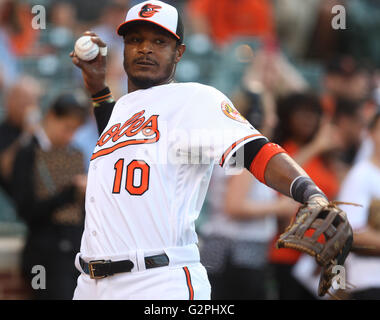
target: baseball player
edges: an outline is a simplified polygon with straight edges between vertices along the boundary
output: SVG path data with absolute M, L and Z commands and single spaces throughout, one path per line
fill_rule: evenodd
M 153 0 L 137 4 L 128 11 L 125 22 L 120 25 L 117 31 L 124 43 L 124 68 L 128 77 L 128 93 L 115 102 L 105 80 L 105 64 L 106 46 L 94 33 L 87 32 L 101 48 L 101 53 L 94 61 L 86 62 L 71 54 L 73 63 L 81 69 L 85 85 L 92 95 L 100 136 L 91 158 L 86 194 L 86 213 L 85 226 L 80 249 L 75 262 L 77 268 L 81 271 L 73 299 L 209 299 L 211 289 L 205 269 L 200 263 L 194 224 L 202 206 L 214 164 L 217 163 L 224 168 L 235 167 L 240 163 L 262 182 L 276 190 L 302 203 L 312 200 L 322 205 L 327 203 L 326 197 L 307 175 L 285 152 L 280 146 L 271 143 L 244 118 L 239 114 L 231 102 L 225 95 L 214 88 L 196 83 L 177 83 L 173 81 L 177 63 L 181 60 L 186 48 L 183 42 L 183 27 L 180 16 L 175 8 L 165 3 Z

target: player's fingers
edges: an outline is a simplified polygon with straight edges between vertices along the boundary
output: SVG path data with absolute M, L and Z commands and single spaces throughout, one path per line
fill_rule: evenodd
M 68 55 L 72 58 L 72 61 L 75 65 L 80 66 L 81 62 L 81 61 L 77 55 L 76 54 L 74 50 Z
M 83 65 L 82 61 L 78 58 L 78 57 L 74 56 L 72 57 L 72 61 L 74 64 L 75 65 L 78 67 L 82 69 Z
M 92 36 L 91 38 L 92 42 L 96 43 L 99 47 L 106 47 L 106 45 L 100 38 L 96 36 Z
M 104 59 L 107 55 L 107 47 L 105 43 L 98 37 L 91 37 L 91 40 L 96 44 L 99 46 L 99 50 L 100 54 L 99 55 L 100 59 Z

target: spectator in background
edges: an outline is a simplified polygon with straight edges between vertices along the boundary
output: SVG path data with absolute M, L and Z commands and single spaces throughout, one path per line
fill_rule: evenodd
M 125 10 L 128 10 L 129 5 L 128 1 L 122 0 L 113 0 L 107 2 L 106 7 L 103 9 L 98 23 L 92 30 L 95 33 L 106 43 L 109 50 L 116 52 L 121 52 L 120 54 L 122 57 L 123 47 L 123 43 L 120 39 L 116 32 L 119 25 L 124 22 L 125 18 Z
M 359 149 L 356 154 L 355 158 L 354 163 L 357 163 L 363 160 L 367 160 L 371 156 L 373 152 L 373 142 L 369 134 L 368 128 L 373 118 L 378 111 L 380 111 L 380 100 L 376 101 L 376 87 L 372 94 L 372 98 L 364 102 L 361 107 L 362 111 L 362 116 L 364 123 L 365 130 L 364 131 L 362 141 Z
M 268 267 L 268 247 L 276 231 L 275 216 L 284 216 L 289 217 L 295 213 L 298 206 L 296 202 L 285 197 L 279 197 L 273 191 L 250 176 L 246 170 L 239 174 L 229 176 L 219 168 L 215 168 L 210 185 L 208 197 L 210 213 L 206 222 L 201 227 L 201 259 L 207 269 L 210 282 L 213 288 L 211 295 L 213 299 L 266 299 L 273 298 L 275 294 L 270 291 L 270 271 Z M 244 89 L 239 93 L 239 104 L 244 105 L 245 113 L 249 121 L 269 137 L 273 128 L 274 111 L 272 106 L 268 104 L 268 100 L 263 100 L 260 94 Z
M 108 54 L 107 68 L 106 72 L 107 82 L 109 83 L 109 87 L 112 91 L 115 98 L 119 98 L 128 92 L 128 85 L 127 76 L 120 67 L 123 63 L 124 58 L 114 51 L 110 51 Z
M 325 174 L 316 172 L 316 182 L 328 196 L 330 200 L 335 200 L 338 195 L 336 191 L 339 191 L 340 186 L 348 171 L 353 164 L 356 153 L 363 137 L 361 133 L 364 125 L 363 116 L 360 104 L 352 100 L 338 98 L 336 104 L 335 116 L 331 120 L 327 117 L 323 119 L 325 129 L 321 129 L 315 140 L 316 145 L 320 145 L 323 149 L 312 147 L 313 143 L 306 146 L 297 160 L 302 162 L 302 153 L 307 155 L 310 149 L 313 150 L 324 149 L 329 152 L 322 152 L 319 156 L 327 166 L 328 171 L 325 170 Z M 321 299 L 316 296 L 319 279 L 320 269 L 313 259 L 307 255 L 302 255 L 297 261 L 291 272 L 293 277 L 295 277 L 314 298 Z M 330 179 L 330 187 L 335 187 L 328 193 L 325 189 L 328 185 Z M 353 202 L 351 198 L 345 198 L 344 201 Z M 308 173 L 312 175 L 312 172 L 305 168 Z
M 347 171 L 354 162 L 369 156 L 371 152 L 372 148 L 370 139 L 365 139 L 365 128 L 376 110 L 376 103 L 374 93 L 371 97 L 371 79 L 368 71 L 360 67 L 352 57 L 348 56 L 340 56 L 329 61 L 326 66 L 326 72 L 323 81 L 324 91 L 321 98 L 324 114 L 337 126 L 341 140 L 341 146 L 337 152 L 341 161 L 337 170 L 343 178 Z
M 77 14 L 75 6 L 67 2 L 61 0 L 53 2 L 49 10 L 49 23 L 45 34 L 48 34 L 48 39 L 46 39 L 51 46 L 53 47 L 57 54 L 59 54 L 61 50 L 72 50 L 75 41 L 74 36 L 76 32 L 76 28 L 78 27 L 77 18 Z M 82 32 L 82 30 L 78 30 L 78 33 Z
M 365 121 L 362 106 L 359 102 L 342 98 L 338 98 L 336 101 L 336 109 L 332 120 L 335 127 L 338 138 L 340 143 L 337 149 L 332 153 L 336 164 L 337 164 L 336 171 L 342 179 L 354 163 L 355 158 L 360 147 L 364 137 Z
M 77 10 L 78 15 L 78 19 L 83 27 L 85 27 L 85 30 L 88 30 L 99 17 L 109 1 L 108 0 L 104 1 L 84 0 L 79 1 L 77 0 L 65 0 L 75 6 Z
M 248 87 L 256 86 L 257 83 L 260 83 L 267 95 L 270 95 L 272 99 L 276 100 L 293 92 L 304 92 L 310 87 L 305 79 L 276 46 L 271 46 L 265 45 L 255 52 L 253 53 L 253 57 L 243 77 L 243 81 L 246 85 Z
M 123 64 L 124 55 L 123 57 L 124 45 L 115 31 L 120 24 L 125 21 L 125 10 L 128 9 L 129 5 L 128 1 L 120 0 L 112 0 L 107 5 L 101 15 L 99 20 L 99 24 L 92 29 L 107 45 L 108 49 L 107 70 L 107 79 L 109 83 L 109 86 L 116 100 L 127 92 L 127 76 L 121 67 L 119 66 Z
M 84 159 L 84 167 L 86 172 L 88 172 L 91 157 L 98 139 L 99 135 L 94 115 L 93 111 L 91 110 L 88 115 L 85 121 L 78 129 L 75 133 L 73 137 L 71 145 L 75 148 L 78 149 L 82 152 Z M 90 104 L 86 95 L 83 100 L 84 101 L 78 99 L 82 105 L 90 109 Z
M 9 183 L 11 173 L 11 169 L 14 159 L 15 154 L 22 143 L 25 136 L 33 130 L 36 122 L 39 121 L 39 99 L 42 93 L 42 88 L 37 80 L 29 76 L 22 76 L 17 82 L 6 90 L 4 98 L 5 118 L 0 125 L 0 185 L 9 195 L 10 189 Z
M 287 54 L 294 58 L 301 59 L 305 57 L 310 44 L 310 38 L 311 38 L 317 23 L 319 11 L 323 3 L 321 0 L 306 0 L 302 1 L 286 0 L 275 0 L 273 1 L 275 12 L 275 20 L 277 33 L 281 46 Z M 293 31 L 297 29 L 297 33 Z M 327 0 L 331 2 L 333 0 Z
M 369 98 L 370 88 L 370 80 L 368 72 L 365 69 L 361 68 L 353 58 L 349 56 L 339 56 L 328 61 L 325 70 L 325 74 L 322 80 L 323 86 L 322 104 L 325 114 L 332 118 L 334 114 L 336 106 L 336 100 L 339 98 L 358 101 L 362 101 Z
M 380 40 L 378 36 L 378 31 L 380 27 L 380 2 L 376 0 L 347 0 L 342 2 L 346 9 L 347 17 L 346 21 L 347 29 L 341 32 L 343 30 L 336 30 L 342 38 L 341 51 L 349 53 L 358 60 L 370 63 L 373 67 L 378 69 L 380 66 Z
M 71 28 L 75 27 L 76 23 L 76 10 L 74 6 L 68 2 L 66 2 L 62 0 L 58 1 L 54 1 L 51 8 L 50 9 L 50 18 L 49 20 L 57 27 L 62 27 L 70 29 Z
M 336 197 L 339 187 L 339 181 L 330 163 L 326 161 L 325 154 L 340 145 L 340 142 L 335 129 L 331 124 L 323 119 L 323 111 L 317 96 L 307 93 L 291 94 L 279 100 L 277 107 L 279 120 L 275 135 L 275 141 L 283 146 L 283 147 L 303 168 L 307 173 L 316 183 L 330 200 Z M 270 259 L 276 272 L 276 278 L 279 288 L 279 299 L 314 299 L 314 296 L 307 291 L 292 275 L 292 270 L 299 258 L 301 254 L 295 250 L 289 249 L 275 249 L 274 245 L 279 236 L 290 223 L 290 219 L 278 219 L 278 235 L 273 239 L 273 243 L 270 254 Z
M 335 29 L 332 26 L 332 19 L 334 18 L 333 7 L 341 4 L 348 11 L 346 4 L 350 1 L 336 0 L 318 0 L 318 7 L 315 11 L 315 17 L 314 26 L 312 33 L 309 37 L 309 46 L 308 46 L 305 58 L 312 61 L 314 59 L 320 62 L 327 61 L 332 58 L 338 53 L 341 52 L 344 40 L 343 37 L 347 30 Z
M 187 10 L 191 27 L 193 33 L 197 33 L 207 35 L 217 46 L 222 47 L 232 42 L 235 38 L 244 37 L 256 37 L 265 40 L 273 40 L 275 35 L 272 6 L 271 2 L 266 0 L 220 0 L 216 2 L 209 0 L 189 0 Z
M 60 0 L 58 1 L 54 1 L 50 9 L 50 22 L 56 27 L 63 27 L 69 29 L 71 29 L 75 27 L 76 23 L 76 10 L 74 6 L 68 2 L 62 1 L 64 0 Z
M 28 229 L 28 235 L 22 257 L 22 270 L 29 284 L 34 276 L 31 272 L 34 265 L 42 265 L 46 271 L 46 290 L 33 290 L 35 299 L 71 299 L 76 285 L 76 280 L 78 275 L 73 263 L 76 253 L 79 248 L 84 218 L 84 196 L 86 184 L 86 177 L 84 173 L 82 153 L 68 146 L 76 130 L 84 121 L 88 110 L 80 105 L 70 93 L 58 97 L 44 117 L 41 126 L 37 128 L 28 143 L 24 144 L 17 153 L 13 167 L 12 176 L 12 195 L 15 202 L 18 215 L 26 222 Z
M 0 93 L 4 89 L 15 83 L 19 75 L 19 66 L 18 61 L 16 57 L 10 48 L 9 38 L 7 34 L 4 30 L 0 28 L 0 50 L 1 54 L 0 65 Z
M 279 121 L 275 133 L 276 142 L 284 146 L 288 153 L 295 158 L 298 163 L 315 179 L 318 186 L 324 191 L 328 198 L 335 197 L 339 187 L 339 182 L 334 174 L 329 168 L 330 163 L 326 161 L 326 153 L 331 151 L 342 145 L 341 138 L 336 127 L 325 118 L 323 116 L 323 111 L 318 98 L 314 93 L 295 93 L 283 98 L 279 100 L 277 108 Z
M 33 52 L 33 50 L 38 42 L 39 30 L 31 27 L 33 17 L 30 6 L 28 3 L 15 0 L 6 0 L 1 2 L 0 7 L 0 28 L 8 35 L 11 51 L 18 57 L 27 55 Z
M 369 248 L 367 252 L 351 253 L 346 263 L 347 274 L 347 280 L 355 286 L 351 294 L 351 298 L 356 300 L 363 299 L 367 300 L 371 299 L 380 300 L 380 191 L 380 113 L 377 113 L 372 120 L 369 128 L 370 136 L 373 142 L 374 147 L 374 151 L 370 159 L 361 162 L 357 164 L 351 169 L 342 185 L 339 197 L 339 200 L 353 202 L 361 205 L 360 207 L 356 206 L 343 206 L 354 231 L 354 241 L 355 245 Z

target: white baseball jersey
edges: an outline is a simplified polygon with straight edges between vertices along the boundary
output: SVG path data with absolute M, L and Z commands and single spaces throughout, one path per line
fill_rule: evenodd
M 245 143 L 263 136 L 236 111 L 229 99 L 219 91 L 211 87 L 195 83 L 173 83 L 145 89 L 138 90 L 121 97 L 115 105 L 109 121 L 98 141 L 92 156 L 88 174 L 85 227 L 81 247 L 81 256 L 94 259 L 117 256 L 132 250 L 153 250 L 162 248 L 187 246 L 197 242 L 194 224 L 201 209 L 215 161 L 226 168 L 235 151 Z

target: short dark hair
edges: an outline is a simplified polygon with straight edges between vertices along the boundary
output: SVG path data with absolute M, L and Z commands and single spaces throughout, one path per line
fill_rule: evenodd
M 312 92 L 295 92 L 280 98 L 277 102 L 277 113 L 279 120 L 277 126 L 275 130 L 274 138 L 275 142 L 280 144 L 285 142 L 289 138 L 291 130 L 289 123 L 290 119 L 294 112 L 301 110 L 308 110 L 313 112 L 321 117 L 323 113 L 322 106 L 320 100 L 316 94 Z
M 51 112 L 58 117 L 72 116 L 76 116 L 82 123 L 85 122 L 87 117 L 89 113 L 89 107 L 84 103 L 80 102 L 78 98 L 74 94 L 70 93 L 63 93 L 57 97 L 53 102 L 49 110 Z
M 278 100 L 277 105 L 279 116 L 283 116 L 284 118 L 290 115 L 294 112 L 301 109 L 303 110 L 305 109 L 310 110 L 318 114 L 322 114 L 323 110 L 319 99 L 317 95 L 311 92 L 299 92 L 301 93 L 296 92 L 283 97 Z

